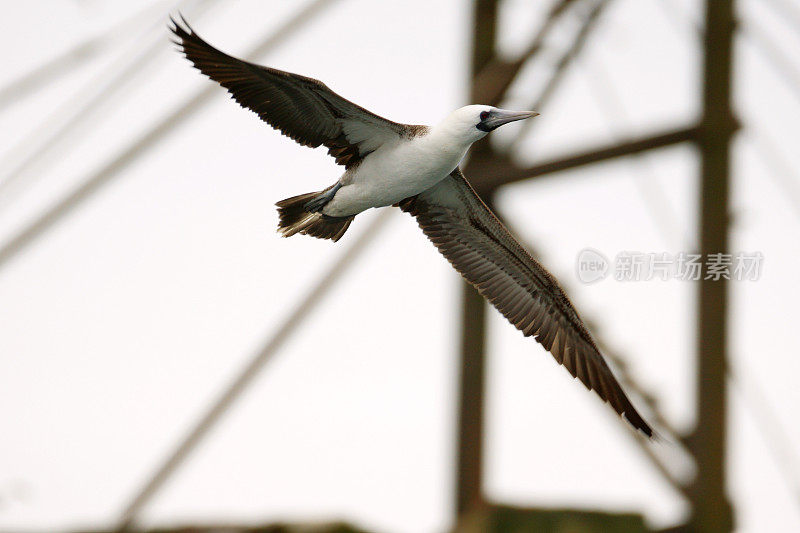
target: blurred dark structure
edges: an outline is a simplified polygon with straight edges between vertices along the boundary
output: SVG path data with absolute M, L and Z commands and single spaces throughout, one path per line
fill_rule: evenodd
M 520 168 L 490 144 L 488 137 L 474 146 L 464 173 L 490 206 L 495 193 L 502 185 L 620 156 L 626 156 L 680 142 L 692 142 L 697 146 L 701 161 L 700 192 L 700 254 L 727 253 L 730 144 L 738 125 L 731 110 L 732 48 L 734 29 L 733 1 L 707 0 L 705 9 L 702 114 L 697 124 L 690 124 L 589 151 L 569 155 L 529 168 Z M 720 532 L 733 528 L 732 510 L 725 491 L 727 282 L 704 280 L 698 284 L 697 365 L 697 425 L 691 435 L 682 435 L 666 428 L 654 402 L 647 402 L 656 422 L 662 422 L 661 431 L 670 431 L 670 438 L 685 445 L 697 468 L 696 478 L 687 484 L 669 474 L 669 467 L 648 451 L 648 456 L 668 481 L 688 499 L 691 507 L 690 521 L 676 530 Z M 490 531 L 561 530 L 558 524 L 571 531 L 621 531 L 644 530 L 644 520 L 634 523 L 626 516 L 565 510 L 555 517 L 548 511 L 534 510 L 505 513 L 485 500 L 482 490 L 483 458 L 483 408 L 485 360 L 486 302 L 469 284 L 462 284 L 461 367 L 456 508 L 459 519 L 458 531 Z M 471 101 L 499 105 L 520 69 L 534 57 L 556 18 L 567 15 L 577 0 L 566 0 L 556 3 L 525 55 L 513 62 L 504 61 L 495 51 L 499 0 L 477 0 L 474 4 Z M 559 82 L 565 67 L 578 53 L 608 0 L 598 0 L 588 6 L 573 45 L 565 52 L 533 108 L 539 111 Z M 631 376 L 622 376 L 625 383 L 632 385 Z M 645 452 L 650 444 L 638 439 Z
M 521 168 L 486 139 L 474 146 L 464 173 L 490 206 L 497 191 L 504 185 L 616 158 L 686 142 L 696 145 L 701 162 L 699 254 L 724 253 L 728 250 L 728 214 L 730 143 L 738 125 L 731 110 L 732 43 L 735 26 L 733 1 L 705 0 L 704 51 L 702 115 L 695 124 L 683 124 Z M 657 428 L 674 442 L 682 443 L 696 464 L 696 477 L 690 483 L 673 474 L 670 466 L 657 456 L 642 437 L 629 433 L 656 470 L 690 503 L 691 513 L 688 523 L 677 525 L 669 531 L 723 532 L 733 529 L 733 512 L 725 491 L 726 385 L 727 282 L 723 279 L 698 283 L 697 368 L 697 425 L 690 435 L 680 434 L 670 427 L 649 395 L 624 372 L 624 364 L 612 353 L 605 353 L 617 363 L 624 386 L 644 400 Z M 466 283 L 461 292 L 461 353 L 455 500 L 455 531 L 648 531 L 642 516 L 570 509 L 526 509 L 506 507 L 487 501 L 483 492 L 484 403 L 486 342 L 486 302 Z M 508 62 L 496 50 L 499 0 L 474 0 L 474 31 L 471 57 L 470 102 L 499 105 L 522 68 L 536 59 L 542 45 L 561 17 L 579 17 L 580 27 L 531 108 L 541 111 L 557 89 L 569 64 L 581 53 L 592 30 L 611 0 L 557 0 L 521 57 Z M 201 441 L 345 269 L 380 228 L 380 221 L 351 247 L 298 306 L 237 377 L 131 499 L 121 514 L 115 531 L 134 530 L 141 510 Z M 209 86 L 141 137 L 69 195 L 0 248 L 0 267 L 103 187 L 205 103 L 216 89 Z M 358 530 L 342 524 L 323 525 L 208 526 L 150 529 L 161 532 L 345 532 Z M 277 31 L 255 47 L 250 55 L 255 59 L 333 0 L 314 0 Z
M 313 523 L 275 523 L 260 525 L 215 524 L 187 525 L 175 527 L 161 527 L 136 530 L 145 533 L 370 533 L 366 531 L 343 522 L 321 524 Z M 77 531 L 73 533 L 111 533 L 117 531 L 117 529 L 106 530 L 92 529 L 90 530 Z

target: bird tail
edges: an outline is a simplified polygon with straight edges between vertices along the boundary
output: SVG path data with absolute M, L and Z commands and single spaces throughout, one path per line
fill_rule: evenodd
M 335 242 L 339 240 L 346 231 L 355 216 L 337 217 L 328 216 L 318 211 L 309 210 L 310 202 L 313 207 L 314 200 L 327 193 L 326 191 L 305 194 L 293 197 L 277 202 L 279 217 L 278 231 L 284 237 L 289 237 L 295 234 L 300 233 L 323 239 L 330 239 Z

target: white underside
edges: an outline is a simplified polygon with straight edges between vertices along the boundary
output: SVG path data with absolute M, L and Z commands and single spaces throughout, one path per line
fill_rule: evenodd
M 470 145 L 455 145 L 442 141 L 441 137 L 432 133 L 428 135 L 386 143 L 370 154 L 355 168 L 347 171 L 340 179 L 342 186 L 336 193 L 334 197 L 323 209 L 323 213 L 330 216 L 348 216 L 357 214 L 369 208 L 392 205 L 404 199 L 417 194 L 431 187 L 443 179 L 458 166 Z

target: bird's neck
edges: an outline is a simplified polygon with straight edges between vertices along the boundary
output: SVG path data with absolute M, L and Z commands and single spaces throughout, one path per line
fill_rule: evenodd
M 444 152 L 448 153 L 454 157 L 458 156 L 459 161 L 466 152 L 474 141 L 474 139 L 465 136 L 462 130 L 446 121 L 444 121 L 435 126 L 431 127 L 428 135 L 429 141 Z

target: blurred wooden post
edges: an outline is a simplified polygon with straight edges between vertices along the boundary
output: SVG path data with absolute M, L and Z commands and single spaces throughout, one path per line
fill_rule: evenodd
M 459 518 L 483 505 L 482 483 L 483 469 L 485 352 L 485 327 L 486 305 L 483 299 L 471 285 L 462 281 L 460 364 L 457 451 L 456 490 L 456 513 Z M 471 87 L 470 102 L 477 103 L 488 99 L 478 91 L 475 81 L 479 72 L 494 57 L 498 0 L 474 0 L 473 43 L 471 67 Z M 473 145 L 471 158 L 478 158 L 489 152 L 488 138 Z
M 692 511 L 690 526 L 691 531 L 714 532 L 730 531 L 732 527 L 732 510 L 726 494 L 726 426 L 727 306 L 728 284 L 724 279 L 708 279 L 698 283 L 697 376 L 697 425 L 689 441 L 697 466 L 697 476 L 691 489 Z M 731 94 L 734 17 L 733 1 L 706 0 L 705 13 L 703 91 L 703 113 L 698 143 L 701 159 L 700 212 L 700 250 L 705 262 L 712 253 L 729 253 L 728 230 L 730 147 L 736 124 L 731 108 Z
M 486 139 L 474 146 L 465 172 L 482 197 L 490 202 L 496 188 L 504 184 L 554 172 L 578 164 L 586 164 L 690 140 L 697 143 L 701 161 L 700 251 L 705 261 L 713 253 L 728 253 L 728 223 L 730 147 L 737 124 L 731 110 L 731 96 L 734 13 L 732 1 L 706 0 L 703 80 L 703 114 L 699 125 L 675 129 L 638 140 L 535 167 L 520 170 L 492 151 Z M 692 509 L 689 530 L 715 532 L 732 530 L 732 509 L 725 492 L 726 436 L 726 384 L 727 282 L 710 279 L 698 282 L 697 381 L 697 426 L 687 443 L 697 464 L 697 476 L 689 491 Z M 486 303 L 470 286 L 464 284 L 462 291 L 461 375 L 460 380 L 456 508 L 459 518 L 485 507 L 482 490 Z M 500 98 L 490 79 L 478 85 L 476 76 L 494 56 L 498 0 L 475 0 L 471 103 L 488 103 Z

